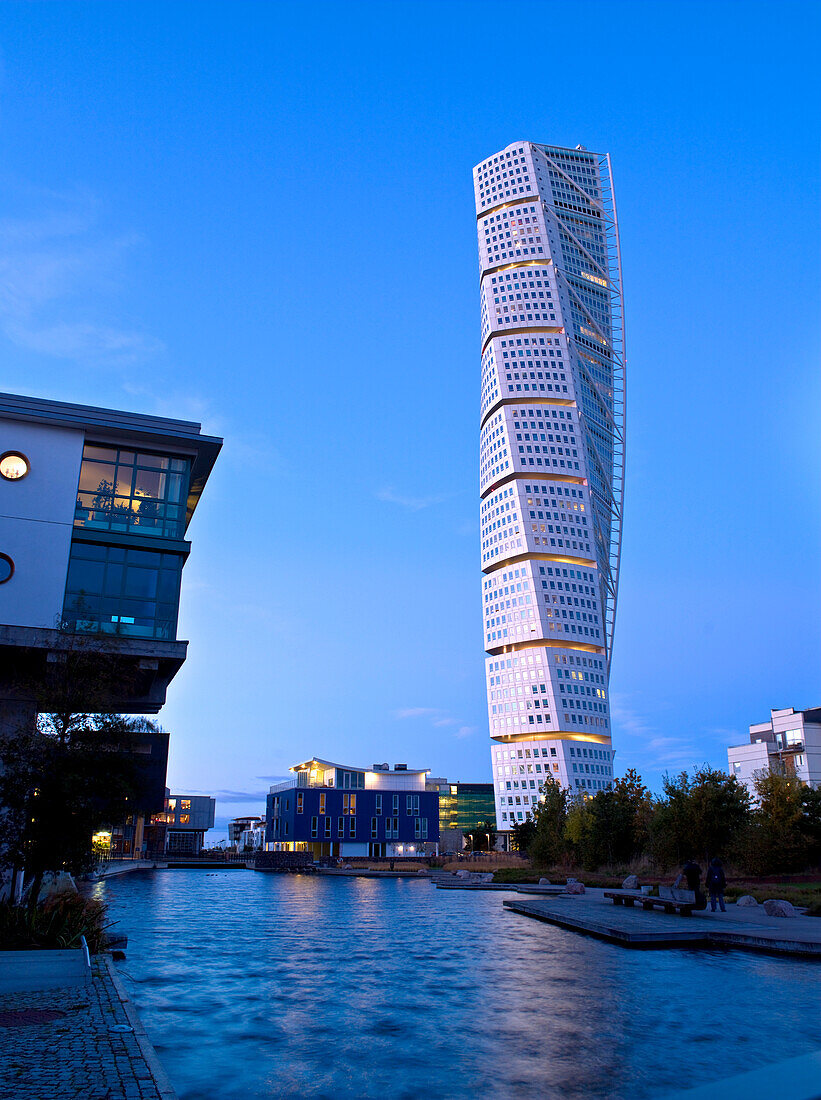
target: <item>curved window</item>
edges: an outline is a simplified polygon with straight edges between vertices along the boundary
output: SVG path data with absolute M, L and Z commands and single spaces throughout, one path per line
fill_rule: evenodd
M 0 476 L 7 480 L 19 480 L 25 477 L 29 472 L 30 467 L 28 459 L 22 454 L 18 452 L 10 451 L 0 455 Z
M 4 553 L 0 553 L 0 585 L 10 580 L 13 575 L 15 567 L 12 558 Z

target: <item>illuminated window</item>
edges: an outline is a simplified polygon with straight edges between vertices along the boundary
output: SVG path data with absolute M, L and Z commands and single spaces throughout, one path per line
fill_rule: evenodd
M 0 458 L 0 476 L 7 480 L 19 480 L 25 477 L 28 473 L 30 468 L 28 460 L 25 456 L 18 452 L 5 452 Z
M 190 814 L 180 814 L 180 818 L 179 819 L 181 825 L 190 824 Z
M 296 798 L 296 811 L 298 814 L 302 814 L 304 810 L 304 795 L 302 792 L 298 792 Z
M 183 811 L 190 811 L 191 807 L 191 801 L 188 799 L 182 799 L 180 804 Z
M 75 526 L 135 532 L 157 537 L 180 538 L 184 530 L 189 467 L 186 459 L 123 450 L 87 444 L 84 448 L 75 513 Z
M 326 814 L 326 795 L 323 791 L 319 796 L 319 814 Z

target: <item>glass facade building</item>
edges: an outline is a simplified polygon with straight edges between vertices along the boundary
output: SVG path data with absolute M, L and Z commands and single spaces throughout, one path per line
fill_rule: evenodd
M 608 686 L 618 588 L 625 450 L 625 358 L 618 226 L 608 155 L 520 141 L 487 158 L 473 170 L 480 272 L 481 354 L 480 461 L 482 598 L 488 708 L 497 826 L 503 833 L 528 817 L 548 774 L 574 792 L 592 793 L 611 784 L 613 775 Z

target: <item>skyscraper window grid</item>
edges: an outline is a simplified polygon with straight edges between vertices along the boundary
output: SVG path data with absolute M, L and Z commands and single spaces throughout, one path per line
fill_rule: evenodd
M 550 774 L 575 790 L 595 791 L 612 782 L 608 691 L 620 559 L 624 468 L 625 368 L 620 252 L 609 155 L 520 142 L 496 154 L 474 170 L 481 282 L 482 356 L 480 469 L 483 590 L 489 719 L 499 826 L 503 831 L 524 818 L 535 797 L 529 791 L 543 782 L 527 762 L 531 752 L 550 754 Z M 547 743 L 520 748 L 520 744 L 549 736 Z

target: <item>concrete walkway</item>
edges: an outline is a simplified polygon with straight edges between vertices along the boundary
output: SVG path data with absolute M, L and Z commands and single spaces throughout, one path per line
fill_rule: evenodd
M 696 913 L 688 917 L 614 905 L 612 900 L 604 898 L 602 889 L 589 888 L 584 895 L 565 895 L 547 900 L 506 899 L 503 903 L 506 908 L 562 927 L 596 936 L 627 947 L 730 946 L 793 955 L 813 956 L 821 959 L 821 918 L 808 917 L 780 918 L 767 916 L 762 907 L 738 909 L 734 904 L 728 904 L 726 913 Z
M 176 1100 L 174 1092 L 108 956 L 98 956 L 93 959 L 93 980 L 88 986 L 31 993 L 18 993 L 0 997 L 0 1100 Z

